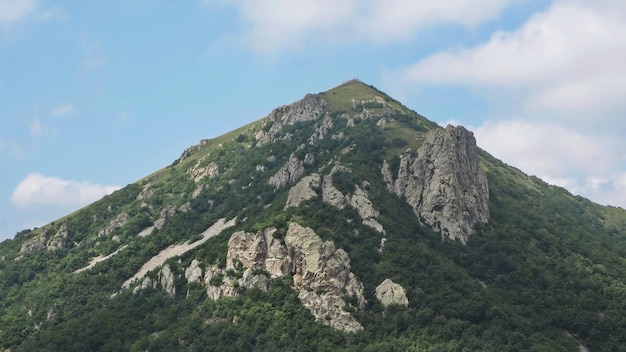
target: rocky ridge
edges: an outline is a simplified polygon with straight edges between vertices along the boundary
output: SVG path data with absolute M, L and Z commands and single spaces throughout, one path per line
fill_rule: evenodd
M 308 94 L 301 100 L 292 104 L 276 108 L 267 116 L 262 125 L 262 129 L 255 134 L 255 138 L 259 147 L 273 141 L 277 133 L 281 131 L 284 126 L 291 125 L 300 122 L 315 120 L 322 116 L 324 109 L 328 104 L 326 100 L 320 96 L 315 94 Z
M 486 223 L 489 218 L 489 191 L 486 177 L 478 161 L 476 141 L 471 132 L 460 126 L 456 127 L 449 125 L 444 129 L 435 129 L 428 133 L 423 143 L 414 156 L 410 149 L 401 155 L 397 176 L 394 180 L 389 164 L 385 160 L 381 169 L 382 177 L 386 181 L 388 190 L 405 199 L 411 206 L 420 220 L 445 236 L 466 243 L 468 238 L 474 231 L 474 226 L 479 223 Z

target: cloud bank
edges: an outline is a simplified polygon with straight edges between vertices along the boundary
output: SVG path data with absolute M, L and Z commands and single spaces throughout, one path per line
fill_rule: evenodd
M 475 2 L 467 0 L 445 0 L 426 2 L 418 2 L 411 0 L 391 0 L 387 1 L 366 0 L 205 0 L 200 3 L 210 6 L 222 6 L 234 9 L 247 27 L 240 38 L 243 43 L 261 55 L 274 55 L 284 51 L 300 50 L 305 44 L 331 44 L 366 41 L 379 43 L 409 39 L 417 33 L 432 26 L 442 24 L 457 24 L 468 27 L 472 27 L 497 17 L 505 7 L 516 0 L 483 0 L 478 7 Z
M 81 206 L 86 205 L 101 198 L 106 195 L 111 193 L 120 188 L 119 186 L 103 185 L 86 182 L 82 182 L 46 176 L 38 173 L 31 173 L 19 183 L 12 193 L 11 200 L 14 204 L 22 208 L 34 207 L 59 206 Z

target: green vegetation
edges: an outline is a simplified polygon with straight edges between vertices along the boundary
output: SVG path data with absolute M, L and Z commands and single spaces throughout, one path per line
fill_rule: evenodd
M 478 153 L 489 182 L 491 220 L 478 228 L 466 245 L 445 239 L 421 223 L 407 203 L 388 191 L 379 171 L 384 159 L 396 170 L 400 154 L 410 147 L 415 153 L 427 131 L 436 126 L 376 89 L 354 80 L 321 94 L 329 101 L 328 113 L 335 123 L 328 135 L 314 144 L 307 143 L 318 124 L 313 121 L 292 124 L 279 131 L 274 142 L 257 147 L 254 135 L 261 129 L 261 120 L 201 144 L 171 165 L 80 210 L 39 229 L 25 230 L 0 245 L 0 350 L 23 351 L 519 351 L 578 351 L 581 344 L 593 351 L 626 351 L 626 210 L 600 206 L 504 164 L 484 151 Z M 331 240 L 350 255 L 351 269 L 364 285 L 368 304 L 363 311 L 348 307 L 365 330 L 348 335 L 319 322 L 300 302 L 290 277 L 273 278 L 270 291 L 238 288 L 242 295 L 213 301 L 207 297 L 205 285 L 218 286 L 226 277 L 217 274 L 207 283 L 187 283 L 183 273 L 193 260 L 224 268 L 229 236 L 237 230 L 258 231 L 276 227 L 275 238 L 283 238 L 290 220 L 312 228 L 324 240 Z M 336 162 L 350 169 L 333 174 L 334 184 L 343 194 L 354 193 L 356 185 L 365 187 L 372 202 L 380 212 L 377 221 L 384 226 L 386 242 L 381 252 L 381 234 L 364 224 L 352 206 L 340 210 L 315 197 L 298 207 L 284 209 L 290 185 L 276 191 L 266 180 L 282 168 L 292 152 L 301 160 L 309 153 L 315 160 L 304 166 L 304 175 L 316 172 L 326 176 Z M 200 234 L 220 218 L 238 218 L 238 223 L 195 249 L 167 261 L 175 274 L 176 297 L 169 298 L 158 285 L 135 294 L 120 288 L 144 263 L 170 245 L 200 240 Z M 374 288 L 388 277 L 406 289 L 410 305 L 383 307 L 374 296 Z M 63 248 L 20 253 L 23 243 L 45 232 L 53 236 L 64 224 L 69 230 Z M 356 115 L 364 108 L 385 115 L 388 123 L 381 127 L 374 118 L 354 118 L 354 127 L 348 127 L 343 114 Z M 207 167 L 214 162 L 219 173 L 192 181 L 190 169 Z M 174 214 L 145 238 L 136 235 L 156 222 L 166 209 Z M 107 234 L 100 234 L 123 212 L 130 219 Z M 81 273 L 73 272 L 88 265 L 93 257 L 117 254 Z M 227 273 L 238 278 L 244 273 L 239 265 Z M 158 281 L 158 268 L 146 275 Z M 367 101 L 354 109 L 351 99 Z M 392 110 L 373 99 L 378 95 Z

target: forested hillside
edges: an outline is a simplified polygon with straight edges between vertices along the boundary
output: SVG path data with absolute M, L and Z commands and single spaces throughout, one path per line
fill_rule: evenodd
M 626 210 L 601 206 L 507 165 L 477 147 L 472 133 L 461 127 L 440 127 L 372 87 L 358 81 L 350 81 L 332 89 L 276 109 L 266 117 L 218 138 L 205 140 L 187 150 L 170 165 L 78 211 L 41 228 L 25 230 L 0 245 L 0 350 L 9 351 L 562 351 L 626 351 Z M 382 287 L 387 278 L 396 285 Z

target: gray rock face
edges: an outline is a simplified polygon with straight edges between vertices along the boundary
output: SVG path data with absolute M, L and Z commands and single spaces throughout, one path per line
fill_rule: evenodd
M 323 139 L 327 136 L 329 132 L 334 126 L 332 119 L 329 115 L 325 115 L 320 124 L 317 127 L 314 133 L 309 139 L 308 143 L 312 145 L 314 144 L 319 140 Z
M 202 271 L 198 261 L 195 258 L 190 264 L 190 265 L 185 271 L 185 277 L 189 283 L 192 282 L 196 282 L 201 283 L 203 278 Z
M 57 232 L 47 241 L 46 248 L 48 251 L 53 250 L 61 249 L 65 247 L 65 240 L 66 240 L 68 236 L 68 231 L 67 226 L 64 222 Z
M 154 192 L 152 188 L 150 187 L 152 186 L 151 183 L 148 183 L 144 185 L 141 192 L 137 195 L 136 199 L 139 200 L 145 199 L 150 197 L 152 196 Z
M 159 279 L 159 283 L 160 283 L 163 289 L 169 297 L 175 297 L 176 292 L 175 287 L 174 278 L 174 274 L 169 266 L 170 265 L 165 264 L 160 270 L 158 274 Z
M 395 283 L 390 279 L 385 279 L 380 285 L 376 287 L 375 292 L 376 298 L 385 306 L 393 304 L 408 306 L 409 302 L 406 296 L 404 288 L 400 285 Z
M 235 287 L 256 287 L 266 291 L 269 287 L 269 277 L 262 274 L 254 275 L 255 271 L 267 271 L 272 278 L 292 274 L 295 288 L 299 293 L 299 297 L 304 306 L 311 311 L 316 318 L 338 329 L 351 332 L 361 330 L 362 326 L 354 318 L 351 314 L 343 309 L 347 303 L 342 299 L 345 295 L 355 298 L 360 309 L 367 304 L 363 294 L 363 286 L 350 270 L 350 260 L 346 252 L 341 249 L 336 249 L 331 241 L 324 242 L 311 229 L 292 223 L 288 229 L 283 242 L 273 236 L 275 229 L 269 229 L 255 233 L 241 231 L 234 233 L 229 241 L 226 270 L 215 267 L 208 268 L 205 277 L 209 297 L 216 299 L 223 296 L 239 295 Z M 239 279 L 230 277 L 228 273 L 243 269 L 243 276 Z M 220 281 L 218 285 L 211 285 L 210 281 Z M 221 281 L 213 279 L 217 274 Z
M 367 181 L 364 181 L 362 186 L 356 184 L 354 194 L 349 194 L 345 195 L 333 185 L 333 174 L 338 171 L 346 171 L 350 172 L 350 170 L 338 164 L 333 167 L 329 174 L 323 177 L 322 190 L 323 201 L 328 204 L 340 209 L 344 209 L 348 205 L 353 207 L 359 214 L 363 220 L 363 224 L 372 228 L 381 233 L 386 233 L 383 227 L 375 218 L 381 214 L 373 205 L 369 199 L 366 192 L 363 187 L 368 185 Z
M 474 231 L 474 226 L 478 223 L 486 223 L 489 218 L 488 202 L 489 198 L 487 179 L 479 164 L 476 143 L 472 133 L 462 127 L 449 126 L 444 129 L 437 129 L 428 133 L 425 140 L 414 157 L 409 149 L 400 156 L 400 163 L 396 181 L 392 180 L 390 166 L 384 162 L 381 172 L 389 190 L 406 199 L 422 222 L 426 223 L 444 236 L 466 243 L 467 239 Z
M 317 190 L 320 186 L 321 176 L 315 173 L 308 176 L 304 177 L 295 185 L 290 189 L 285 207 L 286 208 L 299 206 L 302 203 L 317 196 Z
M 104 229 L 100 231 L 99 230 L 98 236 L 101 237 L 107 236 L 112 233 L 115 229 L 123 227 L 128 221 L 129 221 L 130 217 L 127 213 L 124 212 L 119 214 L 116 218 L 111 221 L 109 225 Z
M 288 184 L 294 182 L 300 178 L 304 172 L 304 165 L 313 163 L 314 157 L 310 154 L 306 154 L 303 161 L 299 160 L 296 155 L 292 153 L 289 158 L 287 162 L 278 170 L 276 174 L 272 175 L 268 180 L 268 184 L 272 186 L 277 190 L 282 188 Z
M 168 221 L 176 214 L 176 209 L 173 207 L 166 207 L 161 211 L 159 219 L 158 219 L 154 222 L 154 226 L 158 229 L 160 230 L 165 224 Z
M 177 161 L 177 162 L 181 162 L 189 157 L 201 148 L 209 143 L 209 139 L 202 139 L 198 145 L 195 145 L 188 148 L 183 152 Z
M 20 254 L 24 254 L 31 253 L 37 251 L 45 250 L 50 251 L 65 248 L 65 241 L 68 236 L 68 231 L 67 226 L 64 222 L 55 234 L 51 236 L 48 230 L 45 230 L 40 234 L 30 239 L 25 241 L 22 245 L 20 250 Z
M 214 162 L 210 162 L 207 166 L 201 166 L 201 162 L 205 159 L 201 158 L 196 165 L 188 170 L 191 179 L 196 183 L 197 183 L 208 177 L 210 178 L 215 177 L 219 175 L 219 165 Z
M 267 116 L 263 124 L 263 130 L 256 133 L 255 138 L 259 147 L 273 141 L 276 134 L 285 126 L 294 124 L 298 122 L 317 120 L 323 113 L 323 111 L 328 102 L 319 95 L 307 94 L 302 100 L 286 106 L 282 106 L 275 109 Z
M 142 281 L 140 285 L 136 286 L 133 290 L 133 294 L 136 294 L 146 289 L 151 288 L 156 288 L 157 284 L 158 283 L 148 277 L 147 277 L 142 280 Z
M 31 253 L 33 252 L 42 250 L 46 248 L 47 236 L 47 232 L 45 231 L 40 234 L 32 238 L 25 241 L 22 245 L 20 251 L 21 254 Z

